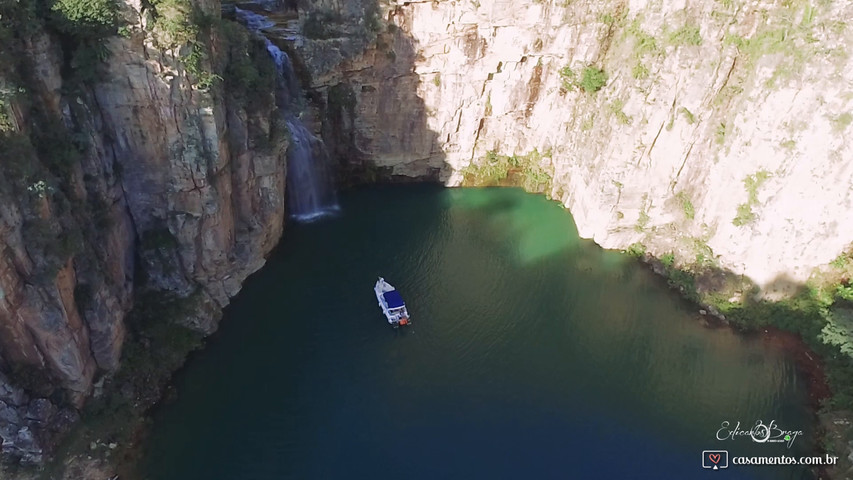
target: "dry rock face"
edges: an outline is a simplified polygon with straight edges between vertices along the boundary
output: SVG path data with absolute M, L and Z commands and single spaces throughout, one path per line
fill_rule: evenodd
M 312 117 L 335 157 L 349 170 L 411 178 L 434 178 L 454 187 L 493 153 L 519 156 L 526 167 L 548 171 L 547 193 L 571 209 L 581 234 L 611 249 L 640 242 L 659 255 L 673 250 L 686 262 L 709 251 L 720 267 L 749 276 L 770 295 L 803 281 L 814 266 L 830 261 L 853 239 L 851 146 L 845 141 L 853 123 L 853 66 L 847 49 L 853 44 L 853 4 L 846 2 L 711 0 L 684 1 L 512 2 L 507 0 L 433 1 L 314 0 L 284 38 L 318 108 Z M 22 38 L 21 70 L 27 72 L 28 101 L 3 96 L 14 80 L 0 67 L 0 246 L 0 382 L 0 443 L 3 455 L 38 463 L 52 437 L 68 428 L 99 377 L 118 368 L 127 331 L 125 316 L 134 305 L 136 278 L 145 278 L 146 287 L 193 298 L 202 309 L 186 322 L 202 332 L 214 331 L 219 311 L 277 242 L 283 230 L 286 140 L 275 137 L 273 91 L 265 108 L 248 108 L 219 86 L 201 88 L 180 59 L 192 51 L 188 44 L 169 45 L 140 1 L 120 1 L 128 35 L 108 40 L 109 57 L 95 85 L 70 89 L 61 67 L 67 60 L 55 33 L 41 29 Z M 216 30 L 205 35 L 206 67 L 217 72 L 225 41 Z M 50 147 L 64 130 L 82 147 L 73 157 Z M 218 1 L 193 1 L 203 13 L 218 15 Z
M 720 267 L 748 276 L 772 296 L 806 279 L 814 266 L 832 261 L 853 238 L 853 224 L 846 213 L 853 199 L 853 151 L 845 138 L 851 134 L 853 65 L 849 53 L 853 29 L 840 19 L 853 18 L 853 6 L 846 2 L 694 1 L 512 2 L 504 0 L 475 1 L 393 2 L 383 5 L 377 43 L 362 54 L 346 56 L 347 37 L 332 28 L 309 37 L 300 48 L 316 91 L 327 94 L 327 143 L 347 143 L 340 160 L 389 168 L 392 174 L 419 177 L 437 174 L 447 185 L 460 185 L 465 168 L 482 163 L 489 152 L 538 158 L 552 177 L 547 193 L 570 209 L 582 235 L 608 248 L 624 248 L 639 241 L 659 255 L 672 250 L 689 263 L 697 253 L 711 251 Z M 584 90 L 584 74 L 602 69 L 607 79 L 599 91 Z M 348 12 L 336 1 L 315 2 L 316 12 Z M 334 89 L 345 86 L 354 98 L 342 107 Z
M 188 45 L 165 46 L 157 37 L 150 13 L 135 1 L 121 5 L 130 34 L 108 39 L 109 56 L 95 85 L 72 89 L 60 70 L 65 60 L 56 33 L 43 29 L 24 43 L 18 72 L 27 72 L 27 101 L 15 96 L 0 104 L 4 159 L 0 182 L 0 344 L 0 385 L 0 441 L 3 457 L 38 464 L 51 440 L 76 420 L 76 411 L 91 393 L 94 379 L 117 370 L 126 334 L 125 315 L 133 306 L 135 279 L 144 278 L 145 288 L 192 298 L 201 309 L 186 323 L 207 334 L 215 329 L 219 313 L 249 274 L 263 266 L 265 255 L 275 246 L 283 230 L 286 137 L 271 138 L 272 90 L 266 109 L 248 109 L 220 87 L 200 88 L 179 59 L 188 53 Z M 56 143 L 59 131 L 86 146 L 56 169 L 54 163 L 63 150 L 47 151 L 43 145 Z M 223 60 L 224 40 L 215 32 L 205 39 L 207 68 L 216 70 Z M 202 2 L 195 6 L 211 15 L 219 15 L 219 2 Z M 254 148 L 254 138 L 266 138 L 266 148 Z M 0 85 L 20 83 L 11 73 Z

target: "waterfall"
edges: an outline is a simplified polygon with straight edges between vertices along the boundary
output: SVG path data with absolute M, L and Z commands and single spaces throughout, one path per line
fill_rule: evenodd
M 266 48 L 275 63 L 278 75 L 276 93 L 276 102 L 284 119 L 291 136 L 291 142 L 287 152 L 287 188 L 288 210 L 293 218 L 300 221 L 308 221 L 331 214 L 339 209 L 328 165 L 328 157 L 323 142 L 315 137 L 299 118 L 295 112 L 303 108 L 301 88 L 294 72 L 289 56 L 261 32 L 272 27 L 276 24 L 265 16 L 235 7 L 235 17 L 264 41 Z

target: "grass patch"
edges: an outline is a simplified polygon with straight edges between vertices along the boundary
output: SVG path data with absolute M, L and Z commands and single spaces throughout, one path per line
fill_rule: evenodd
M 748 194 L 750 203 L 758 203 L 757 195 L 758 189 L 771 177 L 770 173 L 765 170 L 760 170 L 752 175 L 745 177 L 743 181 Z
M 724 38 L 724 43 L 735 46 L 741 54 L 747 57 L 747 61 L 752 62 L 765 55 L 777 53 L 787 53 L 793 49 L 792 40 L 789 28 L 780 27 L 782 28 L 765 29 L 761 30 L 751 37 L 748 38 L 733 34 L 727 34 Z
M 682 191 L 677 194 L 676 197 L 680 203 L 684 214 L 687 219 L 692 220 L 695 218 L 695 211 L 692 202 L 686 192 Z
M 637 222 L 634 227 L 636 232 L 641 232 L 645 231 L 645 229 L 650 219 L 649 215 L 645 210 L 641 210 L 639 214 Z
M 694 266 L 697 268 L 705 268 L 715 266 L 717 265 L 716 258 L 711 248 L 707 245 L 706 240 L 693 237 L 690 242 L 690 247 L 692 251 L 694 259 Z
M 645 194 L 643 198 L 643 206 L 639 213 L 637 222 L 634 227 L 635 231 L 639 233 L 644 232 L 650 220 L 650 216 L 649 216 L 647 211 L 648 207 L 648 194 Z
M 642 29 L 641 24 L 642 19 L 637 16 L 626 29 L 626 35 L 633 37 L 634 41 L 633 52 L 635 59 L 640 59 L 649 54 L 656 55 L 660 53 L 660 49 L 656 38 Z
M 816 21 L 818 14 L 817 8 L 806 1 L 786 4 L 772 12 L 772 18 L 765 18 L 758 30 L 749 38 L 730 33 L 725 35 L 724 43 L 736 46 L 747 67 L 752 67 L 758 59 L 767 55 L 780 54 L 785 57 L 785 61 L 779 62 L 768 82 L 768 87 L 773 87 L 778 79 L 787 79 L 802 71 L 805 63 L 821 53 L 820 46 L 813 34 L 815 28 L 828 28 L 833 20 L 821 24 Z
M 748 202 L 738 205 L 737 210 L 737 214 L 733 221 L 734 226 L 744 226 L 750 224 L 757 218 L 752 208 L 758 204 L 758 190 L 766 181 L 770 176 L 769 171 L 761 170 L 752 175 L 748 175 L 743 181 L 748 195 Z
M 649 69 L 646 65 L 647 56 L 658 56 L 661 52 L 657 39 L 652 35 L 642 29 L 641 24 L 642 18 L 638 16 L 626 28 L 623 35 L 623 39 L 632 38 L 633 40 L 632 55 L 634 64 L 631 70 L 633 78 L 640 80 L 648 78 L 650 73 Z
M 562 86 L 565 90 L 569 91 L 573 90 L 576 86 L 577 76 L 573 70 L 567 65 L 560 69 L 559 72 L 562 82 Z
M 603 70 L 590 66 L 583 68 L 582 77 L 580 81 L 580 87 L 585 91 L 589 93 L 597 92 L 606 84 L 607 76 Z
M 751 223 L 755 220 L 756 216 L 752 209 L 751 205 L 747 203 L 739 204 L 737 208 L 737 212 L 736 216 L 733 220 L 733 224 L 736 226 L 743 226 Z
M 684 107 L 682 107 L 677 111 L 680 113 L 684 116 L 689 125 L 693 125 L 696 121 L 696 119 L 694 115 L 691 111 Z
M 721 145 L 725 143 L 725 140 L 727 132 L 727 125 L 721 122 L 717 127 L 715 133 L 715 139 L 716 143 Z
M 833 268 L 841 270 L 846 269 L 850 264 L 850 260 L 847 254 L 842 254 L 837 257 L 833 260 L 830 264 Z
M 542 165 L 542 158 L 549 158 L 548 151 L 544 155 L 535 150 L 527 155 L 517 155 L 507 156 L 491 151 L 487 153 L 486 157 L 479 162 L 468 166 L 463 172 L 467 185 L 494 185 L 507 184 L 520 186 L 529 191 L 543 191 L 551 181 L 551 176 Z
M 562 87 L 566 90 L 570 91 L 579 88 L 588 93 L 594 93 L 600 90 L 605 86 L 607 79 L 606 73 L 602 70 L 593 66 L 585 66 L 581 72 L 580 77 L 568 66 L 564 66 L 559 72 L 562 80 Z
M 607 105 L 607 108 L 610 114 L 614 116 L 620 124 L 624 125 L 628 125 L 632 123 L 632 117 L 626 114 L 623 110 L 624 106 L 624 102 L 620 99 L 617 99 Z
M 632 67 L 632 77 L 638 80 L 645 79 L 649 77 L 649 68 L 639 61 Z
M 696 287 L 696 281 L 693 273 L 674 267 L 676 266 L 670 266 L 665 268 L 666 272 L 667 280 L 668 285 L 672 288 L 679 291 L 683 296 L 692 301 L 696 302 L 699 298 Z
M 807 29 L 811 27 L 814 22 L 817 11 L 816 7 L 812 5 L 806 5 L 804 9 L 803 15 L 800 23 L 800 27 Z
M 630 245 L 625 251 L 629 256 L 637 258 L 641 258 L 645 256 L 646 252 L 646 247 L 641 243 L 637 242 Z
M 687 24 L 681 27 L 668 35 L 668 43 L 673 46 L 700 46 L 702 42 L 699 26 Z
M 649 201 L 649 194 L 647 193 L 643 195 L 642 202 L 642 207 L 638 216 L 637 224 L 635 225 L 635 229 L 638 233 L 644 231 L 650 219 L 648 214 L 648 210 L 651 205 Z

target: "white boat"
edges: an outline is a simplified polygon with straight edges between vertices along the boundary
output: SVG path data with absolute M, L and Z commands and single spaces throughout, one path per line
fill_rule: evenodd
M 400 325 L 407 325 L 411 323 L 405 304 L 398 291 L 380 276 L 374 287 L 375 293 L 380 306 L 389 323 L 396 327 Z

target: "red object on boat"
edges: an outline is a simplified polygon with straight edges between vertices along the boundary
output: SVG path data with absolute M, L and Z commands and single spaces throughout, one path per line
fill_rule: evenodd
M 402 325 L 407 325 L 408 323 L 408 319 L 406 318 L 401 318 L 399 323 Z

